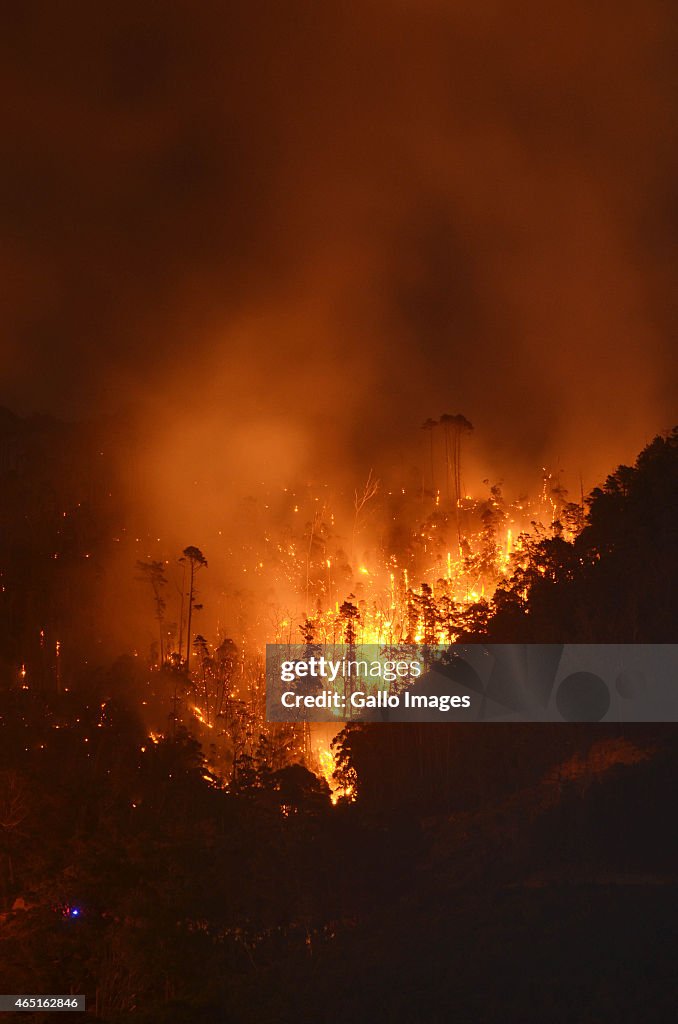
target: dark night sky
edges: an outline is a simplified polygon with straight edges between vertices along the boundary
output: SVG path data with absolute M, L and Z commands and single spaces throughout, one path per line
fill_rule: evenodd
M 544 15 L 545 5 L 368 0 L 358 3 L 136 3 L 14 4 L 2 32 L 2 236 L 3 330 L 0 401 L 22 413 L 45 409 L 67 417 L 131 407 L 161 430 L 163 444 L 191 455 L 215 437 L 230 449 L 229 473 L 245 459 L 264 473 L 272 462 L 291 473 L 328 455 L 343 467 L 358 444 L 383 460 L 420 441 L 419 425 L 426 416 L 462 410 L 476 424 L 478 457 L 525 466 L 553 458 L 593 475 L 630 456 L 657 431 L 677 422 L 678 368 L 671 338 L 675 244 L 675 7 L 671 2 L 573 3 Z

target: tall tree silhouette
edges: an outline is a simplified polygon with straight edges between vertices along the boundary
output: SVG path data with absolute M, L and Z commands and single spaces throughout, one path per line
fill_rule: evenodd
M 356 489 L 354 492 L 354 517 L 351 542 L 351 563 L 353 563 L 355 542 L 359 524 L 360 517 L 365 507 L 377 494 L 379 487 L 380 481 L 372 475 L 374 470 L 370 469 L 366 482 L 361 492 Z
M 539 534 L 525 539 L 523 563 L 508 583 L 498 589 L 494 598 L 494 614 L 488 624 L 490 638 L 496 642 L 671 643 L 678 638 L 678 532 L 675 525 L 678 506 L 678 427 L 668 435 L 656 438 L 640 454 L 634 467 L 620 465 L 601 487 L 595 488 L 588 499 L 587 526 L 569 543 L 559 528 L 551 538 Z
M 450 501 L 450 477 L 452 478 L 455 503 L 455 507 L 459 507 L 462 494 L 461 463 L 461 449 L 462 437 L 472 432 L 473 427 L 470 421 L 462 414 L 443 414 L 439 420 L 445 432 L 446 469 L 447 473 L 447 496 Z
M 164 663 L 164 622 L 166 607 L 166 602 L 163 591 L 168 582 L 165 576 L 164 564 L 160 561 L 145 562 L 138 559 L 136 566 L 139 573 L 138 579 L 146 583 L 151 587 L 155 609 L 155 616 L 158 622 L 159 634 L 159 664 L 161 667 Z
M 191 628 L 193 609 L 201 607 L 195 604 L 196 595 L 195 584 L 195 578 L 197 574 L 202 568 L 206 568 L 208 564 L 206 559 L 200 549 L 194 546 L 189 546 L 183 550 L 183 557 L 186 561 L 189 567 L 188 615 L 187 624 L 186 669 L 188 673 L 190 670 L 191 638 Z

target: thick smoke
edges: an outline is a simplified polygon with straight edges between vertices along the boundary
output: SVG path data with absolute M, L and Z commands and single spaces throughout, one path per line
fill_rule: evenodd
M 667 3 L 571 4 L 559 11 L 535 4 L 375 3 L 197 4 L 38 5 L 39 11 L 15 5 L 2 41 L 8 114 L 3 132 L 5 310 L 1 400 L 19 411 L 46 410 L 73 417 L 103 409 L 136 420 L 141 440 L 130 480 L 161 531 L 198 536 L 262 480 L 282 486 L 311 474 L 352 489 L 372 464 L 382 475 L 422 459 L 421 421 L 460 410 L 475 424 L 472 473 L 529 482 L 544 463 L 563 466 L 587 487 L 675 419 L 676 362 L 668 338 L 672 252 L 668 224 L 673 153 L 669 140 L 676 70 L 671 55 L 674 13 Z

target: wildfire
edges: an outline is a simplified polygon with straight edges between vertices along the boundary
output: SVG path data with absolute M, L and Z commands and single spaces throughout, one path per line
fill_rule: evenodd
M 233 648 L 239 652 L 226 663 L 219 662 L 218 646 L 206 633 L 191 660 L 192 694 L 180 700 L 179 716 L 212 730 L 222 769 L 232 763 L 237 744 L 240 756 L 258 759 L 261 744 L 273 736 L 266 719 L 262 643 L 378 645 L 394 653 L 401 644 L 448 645 L 482 626 L 496 589 L 527 559 L 531 548 L 525 540 L 536 523 L 543 537 L 560 516 L 559 534 L 569 540 L 568 513 L 556 479 L 545 472 L 533 500 L 506 501 L 498 484 L 479 498 L 462 491 L 416 490 L 373 488 L 356 494 L 352 512 L 346 513 L 344 493 L 333 510 L 329 496 L 321 501 L 313 484 L 279 496 L 267 488 L 261 500 L 253 497 L 247 507 L 247 527 L 240 546 L 222 551 L 233 563 L 233 575 L 247 572 L 247 588 L 236 582 L 223 596 L 218 615 L 234 635 Z M 274 739 L 284 761 L 300 760 L 313 766 L 330 787 L 333 803 L 355 797 L 354 786 L 346 788 L 335 779 L 336 761 L 332 750 L 310 729 L 291 723 L 287 733 Z M 164 636 L 164 663 L 182 666 L 183 607 L 178 608 L 179 630 Z M 262 601 L 261 581 L 253 577 L 264 577 L 266 590 Z M 157 744 L 161 735 L 152 733 L 150 739 Z
M 347 799 L 351 803 L 355 798 L 355 787 L 351 785 L 344 787 L 337 781 L 334 775 L 336 768 L 336 761 L 331 747 L 325 747 L 318 750 L 317 754 L 320 773 L 321 777 L 327 782 L 331 792 L 331 802 L 335 806 L 341 798 Z
M 208 728 L 213 728 L 213 724 L 207 721 L 201 709 L 196 705 L 191 706 L 191 710 L 196 719 L 204 726 Z

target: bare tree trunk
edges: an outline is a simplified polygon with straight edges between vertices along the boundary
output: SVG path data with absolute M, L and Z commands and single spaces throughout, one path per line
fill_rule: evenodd
M 185 590 L 185 562 L 182 568 L 182 575 L 180 608 L 178 645 L 179 663 L 182 659 L 183 641 L 184 604 Z
M 189 672 L 191 648 L 191 634 L 192 616 L 194 597 L 194 585 L 195 567 L 193 562 L 191 561 L 189 597 L 188 608 L 186 648 L 186 667 L 187 673 Z

